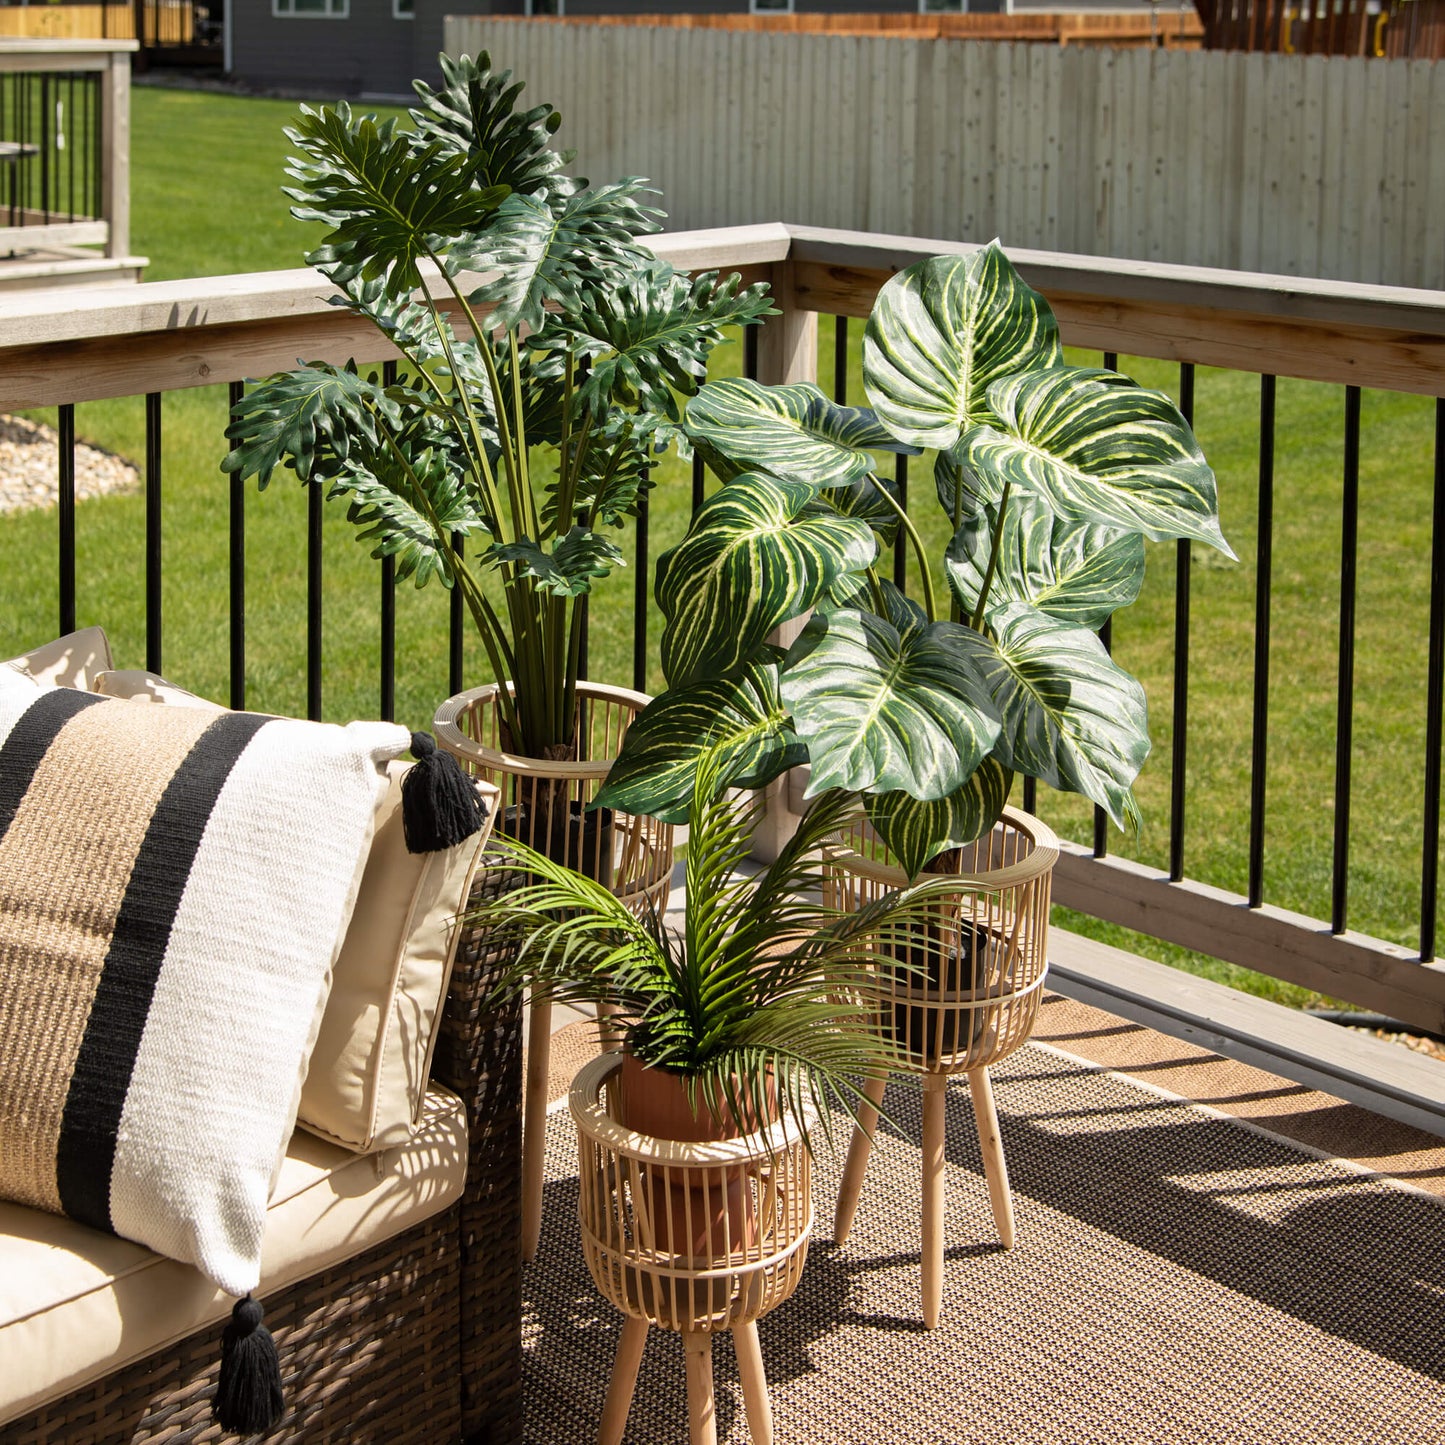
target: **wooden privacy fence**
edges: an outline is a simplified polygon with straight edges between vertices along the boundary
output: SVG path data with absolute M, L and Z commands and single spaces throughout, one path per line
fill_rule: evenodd
M 765 14 L 729 13 L 668 13 L 534 17 L 531 23 L 558 25 L 664 26 L 681 28 L 780 33 L 806 33 L 924 39 L 1012 41 L 1066 45 L 1153 45 L 1198 49 L 1204 36 L 1204 26 L 1191 4 L 1172 9 L 1161 6 L 1135 12 L 1046 12 L 933 14 L 876 12 Z
M 647 175 L 662 189 L 670 229 L 781 218 L 801 224 L 980 241 L 1074 253 L 1431 288 L 1445 287 L 1445 68 L 1425 61 L 994 44 L 949 45 L 923 41 L 651 27 L 559 26 L 480 18 L 448 19 L 445 45 L 451 55 L 487 51 L 527 82 L 529 99 L 555 101 L 563 112 L 562 140 L 581 149 L 584 175 Z

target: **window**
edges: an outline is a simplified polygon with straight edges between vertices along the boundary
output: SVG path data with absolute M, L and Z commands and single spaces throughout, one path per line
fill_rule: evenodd
M 749 0 L 749 12 L 755 14 L 782 13 L 793 13 L 794 7 L 793 0 Z
M 281 18 L 330 18 L 349 19 L 349 0 L 272 0 L 272 15 Z
M 392 14 L 394 19 L 403 20 L 413 20 L 415 13 L 415 0 L 392 0 Z

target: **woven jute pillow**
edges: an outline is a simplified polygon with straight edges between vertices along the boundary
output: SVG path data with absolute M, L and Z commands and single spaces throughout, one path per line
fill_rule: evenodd
M 267 1197 L 293 1122 L 298 1083 L 321 995 L 352 908 L 389 762 L 409 747 L 408 732 L 390 724 L 325 725 L 258 715 L 136 705 L 66 688 L 48 688 L 0 667 L 0 1195 L 104 1229 L 196 1266 L 231 1294 L 255 1287 Z
M 332 986 L 318 1021 L 296 1121 L 320 1136 L 359 1153 L 375 1152 L 407 1141 L 420 1125 L 443 1005 L 471 887 L 494 812 L 495 788 L 478 783 L 488 798 L 488 821 L 481 831 L 453 847 L 429 853 L 410 853 L 405 844 L 402 810 L 402 783 L 410 764 L 393 762 L 388 769 L 389 785 L 378 806 L 376 826 L 354 910 L 333 969 Z M 93 689 L 109 696 L 223 712 L 222 708 L 144 670 L 103 671 L 92 680 Z

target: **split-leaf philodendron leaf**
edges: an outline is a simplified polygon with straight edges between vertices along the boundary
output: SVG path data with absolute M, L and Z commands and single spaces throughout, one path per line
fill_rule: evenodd
M 917 875 L 938 852 L 965 846 L 991 829 L 1006 805 L 1013 774 L 990 755 L 958 789 L 938 801 L 921 801 L 902 791 L 865 795 L 865 814 L 878 836 L 910 877 Z

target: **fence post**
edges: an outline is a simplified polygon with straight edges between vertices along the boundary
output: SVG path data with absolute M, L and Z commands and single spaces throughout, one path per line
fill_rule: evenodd
M 102 74 L 101 95 L 102 136 L 101 140 L 102 216 L 108 223 L 106 255 L 109 259 L 129 256 L 130 195 L 129 190 L 130 151 L 130 93 L 132 45 L 121 45 L 112 50 Z
M 757 354 L 758 380 L 765 384 L 817 383 L 818 314 L 800 307 L 796 298 L 792 262 L 784 261 L 773 264 L 771 279 L 772 299 L 782 314 L 768 319 L 761 329 Z M 753 836 L 753 857 L 771 862 L 796 829 L 798 817 L 790 800 L 789 774 L 785 774 L 765 787 L 765 813 Z M 798 617 L 772 633 L 768 640 L 785 648 L 795 641 L 806 619 Z

